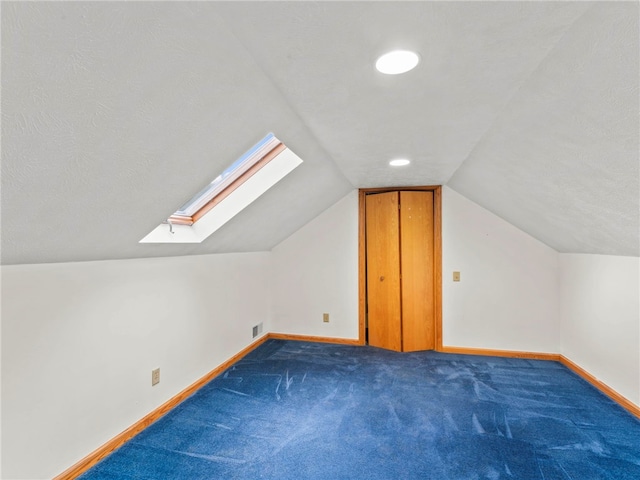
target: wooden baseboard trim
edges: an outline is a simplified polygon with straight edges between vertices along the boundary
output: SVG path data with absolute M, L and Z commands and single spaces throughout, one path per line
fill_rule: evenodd
M 275 333 L 268 333 L 230 358 L 210 372 L 154 410 L 137 422 L 57 476 L 52 480 L 72 480 L 83 473 L 126 442 L 160 418 L 215 377 L 269 339 L 304 341 L 352 345 L 361 345 L 365 344 L 359 339 L 351 339 Z M 577 374 L 638 418 L 640 418 L 640 407 L 624 397 L 610 387 L 564 356 L 559 354 L 471 348 L 463 347 L 443 346 L 437 350 L 443 353 L 490 356 L 542 360 L 557 361 Z
M 640 419 L 640 407 L 629 400 L 563 355 L 546 353 L 499 350 L 483 349 L 462 347 L 445 346 L 437 350 L 444 353 L 493 356 L 555 361 L 560 363 L 588 382 L 621 406 Z
M 560 355 L 560 363 L 588 382 L 592 385 L 638 418 L 640 418 L 640 407 L 632 402 L 604 383 L 575 363 L 563 355 Z
M 349 339 L 330 337 L 326 337 L 302 335 L 289 334 L 277 333 L 269 333 L 267 337 L 271 339 L 288 340 L 301 341 L 314 342 L 327 343 L 351 345 L 362 345 L 364 344 L 361 340 L 357 339 Z
M 268 333 L 250 345 L 239 352 L 173 397 L 128 428 L 101 446 L 53 479 L 54 480 L 72 480 L 86 471 L 112 452 L 170 411 L 180 403 L 233 364 L 269 339 L 278 339 L 330 343 L 354 345 L 363 345 L 358 339 L 347 339 L 327 337 L 320 337 L 301 335 L 293 335 L 273 333 Z
M 560 355 L 556 354 L 536 352 L 528 352 L 504 350 L 483 349 L 464 347 L 444 346 L 437 350 L 444 353 L 475 355 L 492 356 L 513 358 L 558 361 L 560 360 Z
M 126 442 L 163 416 L 180 403 L 222 372 L 223 371 L 266 341 L 270 335 L 265 335 L 251 344 L 205 375 L 141 419 L 82 459 L 59 475 L 53 478 L 53 480 L 71 480 L 76 478 Z

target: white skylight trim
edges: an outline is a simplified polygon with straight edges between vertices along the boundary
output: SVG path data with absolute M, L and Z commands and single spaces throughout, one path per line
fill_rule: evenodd
M 225 224 L 302 163 L 301 159 L 289 149 L 283 146 L 281 150 L 274 150 L 272 137 L 279 145 L 283 145 L 272 135 L 266 137 L 232 165 L 238 164 L 249 157 L 260 154 L 260 159 L 272 152 L 277 152 L 272 158 L 210 209 L 191 224 L 176 224 L 162 223 L 140 241 L 140 243 L 200 243 Z M 198 210 L 194 207 L 202 202 L 194 200 L 201 198 L 199 194 L 182 206 L 178 212 L 188 213 L 202 211 L 202 204 Z M 210 189 L 216 183 L 217 179 L 199 193 L 208 193 Z

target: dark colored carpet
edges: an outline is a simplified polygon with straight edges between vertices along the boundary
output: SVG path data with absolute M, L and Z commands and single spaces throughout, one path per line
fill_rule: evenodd
M 557 362 L 444 354 L 434 352 L 398 353 L 373 348 L 287 341 L 268 341 L 79 478 L 83 480 L 112 479 L 319 479 L 396 479 L 640 480 L 640 421 Z

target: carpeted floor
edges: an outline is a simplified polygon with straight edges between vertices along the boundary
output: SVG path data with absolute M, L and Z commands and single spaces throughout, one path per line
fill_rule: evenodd
M 374 348 L 274 340 L 269 340 L 82 476 L 82 480 L 113 479 L 233 479 L 330 480 L 337 479 L 396 480 L 403 479 L 632 480 L 640 480 L 640 421 L 557 362 L 444 354 L 434 352 L 396 353 Z

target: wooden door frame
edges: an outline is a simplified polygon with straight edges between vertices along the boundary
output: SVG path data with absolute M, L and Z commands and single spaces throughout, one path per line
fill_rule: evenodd
M 433 191 L 434 197 L 434 295 L 435 351 L 442 351 L 442 241 L 441 186 L 432 186 L 394 187 L 368 188 L 359 189 L 359 222 L 358 226 L 359 284 L 359 343 L 363 345 L 366 343 L 365 332 L 366 308 L 366 248 L 365 225 L 365 198 L 368 193 L 381 193 L 393 191 Z

